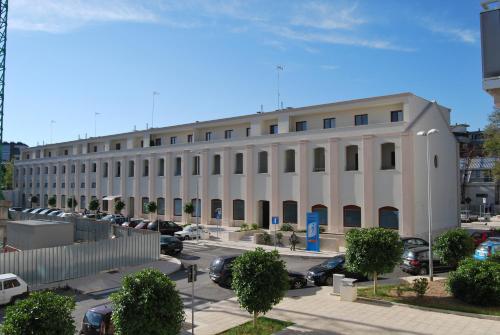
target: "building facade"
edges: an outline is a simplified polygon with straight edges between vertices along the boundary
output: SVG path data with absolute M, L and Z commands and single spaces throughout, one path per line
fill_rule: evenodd
M 488 213 L 495 214 L 500 212 L 500 182 L 494 179 L 493 174 L 493 170 L 495 165 L 500 159 L 495 157 L 474 157 L 472 158 L 461 158 L 460 164 L 461 174 L 461 183 L 462 191 L 461 208 L 470 210 L 473 214 Z
M 319 212 L 321 224 L 331 233 L 342 233 L 351 228 L 382 226 L 399 230 L 401 235 L 425 235 L 427 230 L 427 171 L 426 138 L 415 134 L 421 130 L 438 129 L 440 134 L 429 139 L 432 184 L 434 229 L 438 231 L 458 225 L 459 195 L 458 146 L 450 127 L 450 110 L 409 93 L 393 95 L 281 110 L 210 121 L 139 131 L 29 148 L 23 151 L 21 159 L 15 163 L 15 182 L 18 205 L 27 205 L 32 194 L 37 196 L 42 207 L 47 206 L 49 197 L 56 196 L 57 207 L 64 208 L 69 197 L 75 197 L 78 203 L 77 209 L 87 208 L 90 199 L 98 199 L 102 210 L 112 211 L 114 201 L 120 197 L 126 204 L 124 213 L 130 216 L 146 216 L 144 204 L 153 200 L 158 203 L 158 217 L 188 223 L 194 218 L 183 212 L 185 203 L 194 203 L 202 224 L 215 224 L 217 208 L 222 210 L 221 224 L 230 226 L 253 222 L 267 229 L 273 216 L 279 217 L 279 222 L 296 223 L 299 229 L 305 229 L 307 211 Z
M 1 157 L 2 162 L 6 162 L 14 160 L 19 160 L 20 156 L 21 150 L 26 148 L 29 147 L 25 144 L 21 142 L 3 142 L 2 145 L 2 159 Z

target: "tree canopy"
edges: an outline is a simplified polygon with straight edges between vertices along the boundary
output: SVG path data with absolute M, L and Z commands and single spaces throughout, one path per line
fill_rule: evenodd
M 96 211 L 99 209 L 99 201 L 96 199 L 92 199 L 89 203 L 89 210 Z
M 120 214 L 121 212 L 125 207 L 125 203 L 123 201 L 119 200 L 117 200 L 114 204 L 114 209 L 116 213 Z
M 437 237 L 433 249 L 443 263 L 456 267 L 461 260 L 471 256 L 474 251 L 475 247 L 473 239 L 470 234 L 466 230 L 459 228 L 455 229 L 449 230 Z

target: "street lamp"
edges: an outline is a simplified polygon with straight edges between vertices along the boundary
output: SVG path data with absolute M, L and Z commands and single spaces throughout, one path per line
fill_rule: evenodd
M 431 180 L 430 152 L 429 148 L 430 144 L 430 135 L 439 133 L 439 130 L 433 128 L 427 131 L 421 131 L 417 132 L 417 136 L 425 136 L 426 138 L 427 177 L 428 204 L 427 206 L 428 212 L 428 223 L 429 237 L 428 235 L 429 243 L 429 277 L 430 281 L 433 281 L 433 263 L 432 240 L 432 203 Z

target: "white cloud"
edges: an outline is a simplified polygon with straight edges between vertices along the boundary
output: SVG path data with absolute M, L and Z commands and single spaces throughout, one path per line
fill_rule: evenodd
M 339 6 L 335 6 L 330 3 L 315 1 L 303 3 L 297 8 L 296 13 L 291 20 L 291 24 L 297 26 L 302 26 L 320 29 L 332 30 L 337 29 L 347 29 L 349 30 L 366 22 L 366 21 L 357 10 L 357 4 L 342 8 Z
M 111 0 L 107 1 L 89 0 L 85 1 L 81 0 L 13 0 L 10 5 L 9 16 L 9 28 L 17 30 L 27 30 L 57 33 L 65 32 L 82 26 L 86 24 L 97 22 L 155 22 L 159 19 L 153 11 L 131 1 L 123 0 Z
M 429 18 L 422 19 L 422 24 L 424 27 L 432 32 L 440 34 L 445 36 L 453 40 L 459 41 L 465 43 L 472 44 L 477 42 L 479 38 L 479 32 L 475 30 L 454 26 L 446 23 L 438 22 L 433 19 Z

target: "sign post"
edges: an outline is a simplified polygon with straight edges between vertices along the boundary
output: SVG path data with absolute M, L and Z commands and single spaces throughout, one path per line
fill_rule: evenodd
M 216 211 L 217 228 L 216 226 L 217 234 L 217 238 L 219 238 L 219 227 L 221 223 L 222 215 L 222 210 L 221 208 L 217 208 Z
M 276 250 L 276 232 L 277 226 L 279 223 L 279 217 L 277 216 L 273 216 L 272 219 L 272 224 L 274 227 L 274 246 Z
M 197 264 L 192 264 L 194 265 L 189 265 L 187 269 L 188 275 L 188 283 L 192 283 L 192 334 L 194 334 L 194 284 L 197 279 Z
M 306 250 L 311 251 L 315 251 L 320 252 L 319 227 L 319 213 L 315 212 L 307 212 L 306 215 L 307 226 L 306 227 Z

